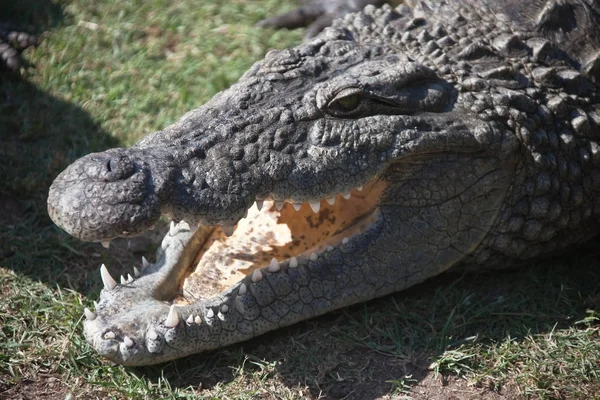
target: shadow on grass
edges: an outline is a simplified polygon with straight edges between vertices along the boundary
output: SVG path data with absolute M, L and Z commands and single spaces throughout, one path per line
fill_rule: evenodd
M 43 91 L 24 77 L 0 70 L 0 174 L 0 265 L 36 279 L 67 287 L 73 287 L 69 275 L 64 273 L 69 267 L 69 254 L 80 254 L 83 246 L 75 244 L 65 235 L 61 235 L 48 216 L 46 210 L 46 200 L 49 186 L 54 178 L 71 162 L 84 154 L 119 145 L 82 108 Z M 21 2 L 5 2 L 0 9 L 0 21 L 9 22 L 16 27 L 37 34 L 64 23 L 68 23 L 61 7 L 56 2 L 40 0 L 28 0 Z M 26 75 L 34 76 L 40 71 L 29 71 Z
M 236 377 L 242 370 L 259 380 L 268 378 L 282 381 L 287 387 L 302 391 L 308 396 L 318 398 L 372 399 L 415 385 L 431 372 L 433 361 L 440 372 L 460 374 L 471 369 L 485 369 L 481 359 L 501 356 L 497 354 L 486 355 L 485 349 L 493 349 L 509 338 L 518 343 L 527 343 L 528 337 L 574 327 L 586 328 L 577 322 L 586 317 L 586 309 L 600 309 L 600 264 L 598 257 L 600 240 L 595 240 L 573 256 L 540 262 L 533 266 L 485 274 L 454 275 L 445 274 L 401 293 L 351 307 L 265 335 L 245 343 L 218 351 L 192 356 L 162 366 L 132 369 L 133 374 L 142 374 L 152 381 L 164 377 L 175 387 L 213 387 L 220 383 L 237 382 Z M 253 385 L 251 379 L 240 388 L 246 390 Z M 500 379 L 492 389 L 503 390 Z M 499 375 L 508 372 L 498 370 Z
M 6 75 L 0 77 L 0 155 L 2 161 L 0 165 L 0 226 L 0 265 L 42 280 L 57 281 L 62 284 L 66 284 L 59 273 L 66 263 L 63 254 L 71 241 L 59 232 L 47 215 L 46 204 L 48 189 L 53 179 L 73 160 L 86 153 L 116 144 L 87 113 L 79 107 L 39 90 L 35 85 L 22 79 Z

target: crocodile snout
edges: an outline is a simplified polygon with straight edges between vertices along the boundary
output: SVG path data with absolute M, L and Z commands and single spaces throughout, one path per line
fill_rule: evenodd
M 125 149 L 112 149 L 105 152 L 87 155 L 76 161 L 58 176 L 50 188 L 48 200 L 48 213 L 55 223 L 69 233 L 83 240 L 105 242 L 120 236 L 134 236 L 153 227 L 161 213 L 161 205 L 156 186 L 150 179 L 151 167 L 134 154 L 127 153 Z

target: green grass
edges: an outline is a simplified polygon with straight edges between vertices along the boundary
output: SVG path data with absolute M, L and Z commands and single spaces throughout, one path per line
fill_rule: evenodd
M 100 287 L 98 265 L 104 261 L 114 270 L 125 270 L 140 261 L 118 244 L 109 251 L 76 241 L 53 226 L 45 211 L 46 192 L 54 176 L 80 155 L 110 147 L 130 145 L 150 131 L 161 129 L 231 84 L 270 48 L 282 48 L 301 42 L 302 32 L 265 32 L 253 26 L 258 19 L 292 7 L 292 1 L 256 0 L 107 1 L 81 0 L 53 2 L 34 0 L 0 10 L 0 17 L 14 16 L 44 32 L 42 46 L 25 54 L 32 66 L 18 79 L 0 74 L 0 352 L 0 398 L 12 399 L 24 395 L 50 398 L 231 399 L 285 399 L 341 397 L 360 399 L 418 397 L 477 395 L 486 398 L 594 399 L 600 394 L 600 305 L 598 241 L 561 260 L 493 274 L 439 277 L 408 291 L 326 315 L 242 344 L 155 367 L 125 368 L 100 360 L 83 339 L 81 327 L 82 309 L 97 298 Z

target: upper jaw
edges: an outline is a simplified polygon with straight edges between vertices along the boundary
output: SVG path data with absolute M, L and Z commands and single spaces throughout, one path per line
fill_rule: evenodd
M 366 138 L 364 142 L 353 143 L 363 149 L 334 146 L 319 145 L 322 130 L 328 125 L 317 122 L 305 127 L 309 139 L 304 148 L 306 157 L 297 159 L 292 155 L 269 150 L 269 161 L 264 165 L 257 162 L 245 171 L 239 171 L 233 159 L 219 147 L 208 148 L 205 158 L 178 159 L 186 149 L 172 151 L 167 148 L 137 146 L 130 149 L 114 149 L 89 155 L 79 159 L 58 176 L 50 189 L 47 208 L 52 219 L 70 234 L 86 241 L 106 242 L 115 238 L 138 235 L 154 227 L 161 215 L 169 215 L 174 221 L 184 220 L 191 224 L 233 226 L 243 217 L 254 202 L 270 199 L 276 202 L 304 203 L 317 201 L 348 192 L 382 173 L 394 159 L 405 157 L 404 147 L 412 154 L 421 150 L 427 152 L 433 147 L 446 146 L 448 142 L 446 135 L 420 132 L 417 136 L 404 128 L 421 120 L 427 123 L 428 117 L 386 116 L 386 135 L 369 135 L 369 121 L 363 121 L 362 135 Z M 461 146 L 466 144 L 462 137 Z

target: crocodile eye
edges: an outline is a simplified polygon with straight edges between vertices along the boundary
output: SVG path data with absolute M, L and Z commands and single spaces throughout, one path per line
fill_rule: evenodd
M 348 88 L 341 91 L 327 104 L 326 111 L 332 115 L 342 117 L 351 115 L 361 107 L 363 93 L 360 89 L 354 88 Z
M 339 107 L 347 111 L 350 111 L 354 109 L 358 106 L 360 100 L 360 96 L 357 94 L 353 94 L 351 95 L 336 99 L 334 101 L 335 104 L 339 105 Z

